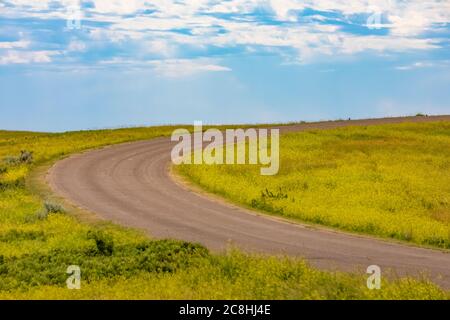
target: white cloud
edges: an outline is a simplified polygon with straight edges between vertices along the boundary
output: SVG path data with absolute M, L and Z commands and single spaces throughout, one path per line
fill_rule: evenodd
M 175 55 L 176 53 L 176 47 L 168 41 L 163 39 L 157 39 L 153 40 L 147 41 L 143 43 L 144 48 L 143 51 L 148 51 L 146 52 L 154 53 L 160 56 L 166 57 L 170 57 Z
M 94 0 L 95 11 L 99 13 L 110 13 L 122 15 L 135 13 L 137 11 L 141 8 L 145 7 L 145 1 L 141 0 L 125 0 L 127 1 L 121 0 Z
M 81 41 L 77 40 L 71 40 L 67 48 L 68 51 L 73 52 L 81 52 L 85 51 L 87 47 L 85 43 Z
M 188 59 L 172 59 L 170 60 L 160 60 L 152 62 L 152 65 L 154 69 L 158 74 L 166 77 L 170 77 L 174 78 L 190 76 L 195 74 L 207 72 L 222 72 L 231 71 L 231 69 L 227 67 L 215 64 L 213 62 L 203 59 L 190 60 Z
M 430 0 L 412 0 L 408 1 L 388 0 L 234 0 L 227 1 L 207 0 L 172 1 L 164 0 L 93 0 L 94 8 L 84 8 L 85 18 L 97 22 L 107 22 L 106 26 L 95 26 L 83 24 L 92 41 L 123 45 L 134 49 L 136 56 L 142 57 L 147 53 L 154 53 L 160 57 L 171 59 L 180 58 L 185 47 L 190 46 L 202 49 L 214 46 L 226 48 L 240 46 L 248 49 L 260 47 L 264 50 L 286 49 L 297 55 L 291 60 L 308 61 L 326 56 L 349 55 L 366 51 L 387 52 L 402 52 L 414 50 L 431 50 L 442 46 L 442 40 L 425 34 L 431 30 L 436 31 L 436 25 L 448 24 L 450 20 L 450 1 Z M 355 15 L 364 16 L 379 12 L 389 21 L 383 22 L 383 26 L 389 28 L 389 34 L 380 36 L 346 33 L 338 25 L 326 25 L 326 19 L 318 13 L 314 15 L 319 19 L 303 19 L 298 15 L 304 8 L 339 14 L 339 19 L 364 26 L 364 21 L 352 21 Z M 8 0 L 13 6 L 3 7 L 0 16 L 9 17 L 30 17 L 42 19 L 66 19 L 68 7 L 78 0 L 62 0 L 63 7 L 54 9 L 51 5 L 55 0 L 32 1 L 28 0 Z M 242 15 L 258 11 L 274 12 L 273 18 L 283 23 L 273 24 L 256 15 Z M 77 42 L 69 44 L 68 51 L 87 51 L 89 47 Z M 0 42 L 0 48 L 6 49 L 23 48 L 11 43 Z M 229 18 L 219 15 L 210 15 L 214 13 L 227 14 Z M 187 33 L 174 32 L 174 30 L 189 30 Z M 152 14 L 140 14 L 146 10 L 151 10 Z
M 285 0 L 269 0 L 270 4 L 273 10 L 275 11 L 276 15 L 279 20 L 290 21 L 296 21 L 297 19 L 295 12 L 305 8 L 306 6 L 305 1 Z
M 142 71 L 146 68 L 150 69 L 160 76 L 172 78 L 179 78 L 186 77 L 201 73 L 214 72 L 226 72 L 231 71 L 231 69 L 218 63 L 216 59 L 203 58 L 191 59 L 167 59 L 142 61 L 120 58 L 117 57 L 109 60 L 101 61 L 100 64 L 107 65 L 126 66 L 127 68 L 138 67 L 138 70 Z
M 405 71 L 407 71 L 417 69 L 428 68 L 439 67 L 441 68 L 450 66 L 450 61 L 444 60 L 440 61 L 418 61 L 408 65 L 404 65 L 395 67 L 396 70 Z
M 21 41 L 7 42 L 0 42 L 0 49 L 8 49 L 23 48 L 27 48 L 30 44 L 30 42 L 29 41 L 19 40 Z
M 48 63 L 52 61 L 51 56 L 59 54 L 59 52 L 53 51 L 24 51 L 8 50 L 0 56 L 0 65 L 13 64 L 17 64 L 40 63 Z
M 409 38 L 396 37 L 368 36 L 363 38 L 351 36 L 343 38 L 342 52 L 350 54 L 361 52 L 367 50 L 372 50 L 381 52 L 386 51 L 395 51 L 399 52 L 411 50 L 422 50 L 438 48 L 439 46 L 434 40 Z

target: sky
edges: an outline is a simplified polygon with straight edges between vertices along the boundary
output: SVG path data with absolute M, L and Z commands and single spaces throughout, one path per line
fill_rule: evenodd
M 120 127 L 124 126 L 193 123 L 196 119 L 208 124 L 231 123 L 258 123 L 325 120 L 425 114 L 450 114 L 450 0 L 415 0 L 407 1 L 385 0 L 231 0 L 225 1 L 203 0 L 174 1 L 162 0 L 82 0 L 0 0 L 0 129 L 15 130 L 58 131 Z

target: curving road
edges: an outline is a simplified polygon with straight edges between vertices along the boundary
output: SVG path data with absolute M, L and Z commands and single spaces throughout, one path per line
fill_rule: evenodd
M 172 238 L 201 243 L 213 250 L 223 250 L 231 243 L 247 251 L 276 254 L 286 254 L 304 257 L 314 265 L 321 268 L 349 271 L 364 270 L 370 265 L 375 264 L 380 266 L 383 271 L 388 269 L 400 275 L 415 275 L 424 273 L 445 288 L 450 288 L 450 253 L 420 248 L 317 228 L 311 228 L 258 214 L 196 193 L 172 179 L 168 169 L 170 164 L 170 152 L 173 145 L 167 137 L 152 140 L 118 145 L 72 156 L 56 163 L 49 172 L 47 179 L 52 189 L 58 194 L 80 207 L 96 213 L 101 217 L 121 224 L 146 230 L 155 238 Z M 412 121 L 419 122 L 443 120 L 450 121 L 450 116 L 434 117 L 393 118 L 383 119 L 311 123 L 279 128 L 282 132 L 312 129 L 327 129 L 350 125 L 366 125 Z

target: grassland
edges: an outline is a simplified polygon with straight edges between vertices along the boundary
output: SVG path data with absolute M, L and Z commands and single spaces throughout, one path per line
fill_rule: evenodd
M 48 200 L 45 194 L 34 192 L 29 183 L 30 174 L 46 163 L 50 163 L 71 153 L 116 143 L 152 138 L 170 134 L 174 128 L 168 127 L 157 127 L 54 134 L 0 131 L 0 174 L 0 299 L 132 299 L 210 299 L 214 298 L 233 299 L 422 299 L 447 299 L 450 295 L 424 279 L 418 280 L 411 279 L 383 280 L 382 289 L 371 291 L 366 288 L 366 276 L 361 274 L 335 273 L 320 271 L 309 266 L 303 261 L 295 259 L 246 255 L 235 250 L 223 255 L 213 254 L 200 245 L 168 240 L 152 240 L 139 232 L 106 223 L 84 221 L 74 216 L 70 210 Z M 65 283 L 67 276 L 66 267 L 74 264 L 80 266 L 82 271 L 82 290 L 68 290 Z
M 361 127 L 349 127 L 332 130 L 300 132 L 282 135 L 280 141 L 280 170 L 277 176 L 261 176 L 257 165 L 183 165 L 177 168 L 180 173 L 206 190 L 220 195 L 232 201 L 258 210 L 296 220 L 361 233 L 396 239 L 439 248 L 450 249 L 450 122 L 403 124 Z

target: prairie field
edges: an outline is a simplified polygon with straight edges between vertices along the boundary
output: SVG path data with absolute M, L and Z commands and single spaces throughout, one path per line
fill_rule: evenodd
M 236 203 L 264 212 L 303 222 L 359 233 L 400 240 L 422 245 L 450 249 L 450 122 L 413 123 L 360 127 L 349 127 L 330 130 L 317 130 L 283 134 L 280 138 L 280 170 L 276 176 L 260 176 L 260 166 L 250 165 L 181 165 L 176 168 L 178 172 L 207 191 L 217 194 Z
M 359 273 L 328 272 L 315 269 L 302 260 L 284 257 L 271 257 L 245 254 L 235 249 L 223 254 L 211 253 L 201 245 L 171 240 L 153 240 L 140 232 L 104 222 L 85 221 L 44 191 L 37 191 L 29 177 L 42 165 L 51 163 L 72 153 L 116 143 L 146 139 L 169 135 L 175 127 L 156 127 L 60 133 L 56 134 L 0 131 L 0 299 L 244 299 L 448 299 L 450 294 L 423 278 L 383 279 L 382 290 L 369 290 L 366 286 L 367 275 Z M 418 180 L 423 201 L 429 201 L 435 210 L 419 208 L 409 217 L 429 222 L 423 230 L 433 227 L 437 237 L 442 236 L 445 222 L 436 218 L 448 215 L 448 202 L 441 204 L 448 191 L 443 172 L 449 161 L 443 158 L 446 151 L 442 146 L 448 143 L 448 124 L 436 124 L 425 128 L 423 133 L 417 133 L 417 128 L 410 126 L 389 129 L 388 132 L 410 137 L 403 145 L 401 155 L 413 144 L 422 139 L 431 139 L 431 146 L 423 144 L 423 151 L 436 156 L 422 156 L 426 163 L 415 176 L 421 176 L 427 168 L 442 167 L 441 175 L 434 171 L 427 173 L 433 184 Z M 348 144 L 348 148 L 364 146 L 367 153 L 371 152 L 370 139 L 365 136 L 357 139 L 356 129 L 341 131 L 292 135 L 283 138 L 283 147 L 292 146 L 284 154 L 283 161 L 297 156 L 297 149 L 309 147 L 304 159 L 311 159 L 322 152 L 314 147 L 325 143 L 334 148 L 333 141 L 353 136 L 353 142 Z M 185 173 L 203 175 L 209 170 L 214 180 L 200 180 L 205 187 L 212 182 L 240 180 L 242 193 L 254 169 L 247 167 L 195 167 L 184 167 Z M 305 185 L 316 194 L 327 189 L 325 170 L 330 170 L 331 154 L 326 158 L 324 154 L 320 161 L 311 164 L 299 186 Z M 269 191 L 284 186 L 281 190 L 288 193 L 294 209 L 307 192 L 297 194 L 292 190 L 302 190 L 287 176 L 300 162 L 283 162 L 279 185 L 273 180 L 268 186 Z M 82 272 L 81 290 L 66 289 L 66 270 L 69 265 L 80 265 Z M 262 178 L 254 176 L 255 187 L 249 186 L 246 194 L 251 203 L 252 198 L 260 199 Z M 360 197 L 353 192 L 340 207 L 365 208 Z M 370 168 L 367 154 L 356 152 L 348 152 Z M 266 199 L 266 205 L 271 205 L 276 213 L 282 202 Z M 327 202 L 317 202 L 317 212 L 323 212 Z M 311 208 L 314 197 L 311 193 L 304 203 Z M 354 211 L 342 217 L 341 223 L 348 223 Z M 373 216 L 377 224 L 377 202 L 373 202 Z M 404 202 L 392 202 L 393 208 L 404 208 Z M 367 129 L 370 136 L 375 132 L 383 133 L 382 129 Z M 394 151 L 390 138 L 383 144 Z M 346 156 L 343 151 L 333 148 L 334 153 Z M 401 163 L 389 163 L 397 169 L 402 167 Z M 380 178 L 374 175 L 372 179 L 388 179 L 382 173 Z M 336 188 L 340 188 L 338 176 L 333 176 L 336 181 Z M 438 186 L 443 188 L 431 198 Z M 358 175 L 356 166 L 353 172 L 355 180 Z M 431 212 L 441 212 L 434 219 Z M 316 185 L 316 177 L 324 180 Z M 232 188 L 229 192 L 230 197 L 236 190 Z M 421 203 L 421 198 L 410 207 Z M 291 181 L 289 190 L 285 181 Z

